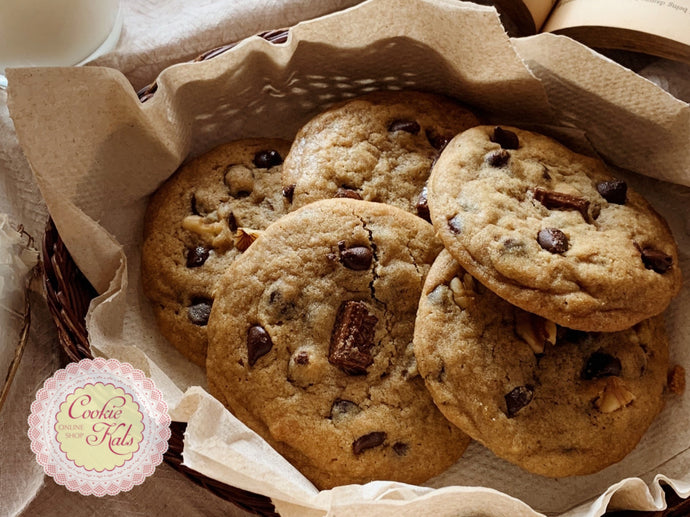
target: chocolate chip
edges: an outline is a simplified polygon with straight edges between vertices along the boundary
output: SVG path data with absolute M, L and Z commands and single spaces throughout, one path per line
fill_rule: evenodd
M 309 358 L 309 354 L 305 351 L 298 351 L 294 356 L 294 362 L 299 365 L 308 365 L 310 361 Z
M 191 213 L 194 215 L 201 215 L 199 211 L 198 210 L 196 197 L 194 193 L 192 193 L 191 198 Z
M 203 326 L 207 325 L 213 302 L 213 300 L 208 298 L 195 298 L 191 300 L 191 304 L 188 308 L 188 318 L 194 325 Z
M 373 258 L 373 253 L 368 247 L 362 246 L 354 246 L 347 248 L 345 246 L 345 241 L 340 241 L 338 244 L 340 255 L 340 260 L 343 265 L 349 269 L 360 271 L 369 269 Z
M 188 251 L 186 261 L 186 267 L 191 268 L 199 267 L 203 265 L 207 259 L 209 255 L 210 250 L 202 246 L 196 246 Z
M 294 192 L 296 186 L 294 183 L 282 188 L 282 194 L 288 201 L 288 202 L 292 203 Z
M 251 195 L 251 192 L 246 190 L 241 190 L 237 192 L 236 193 L 234 197 L 239 198 L 243 198 L 247 197 Z
M 367 434 L 360 437 L 355 440 L 352 445 L 353 452 L 356 456 L 367 450 L 379 446 L 385 441 L 386 437 L 386 432 L 373 432 L 368 434 Z
M 589 221 L 588 211 L 590 202 L 583 198 L 560 192 L 548 191 L 540 187 L 534 188 L 534 198 L 549 209 L 570 210 L 578 210 L 586 221 Z
M 431 222 L 429 209 L 428 204 L 428 193 L 427 186 L 424 186 L 419 196 L 415 206 L 418 216 L 428 222 Z
M 404 131 L 413 134 L 418 134 L 421 128 L 419 124 L 413 120 L 397 119 L 392 121 L 389 125 L 388 130 L 389 132 Z
M 282 164 L 283 160 L 281 156 L 278 151 L 274 150 L 263 150 L 256 153 L 253 160 L 254 165 L 259 168 L 268 168 Z
M 562 231 L 556 228 L 545 228 L 538 233 L 537 240 L 542 248 L 552 253 L 557 254 L 564 253 L 568 248 L 568 238 Z
M 622 368 L 621 361 L 617 358 L 608 354 L 598 350 L 589 357 L 581 373 L 581 378 L 587 380 L 611 376 L 616 376 L 620 375 Z
M 646 269 L 650 269 L 658 273 L 662 274 L 668 271 L 672 267 L 673 263 L 672 257 L 658 250 L 649 247 L 641 249 L 641 257 Z
M 361 409 L 358 405 L 351 401 L 343 399 L 336 399 L 331 406 L 330 417 L 333 422 L 337 423 L 348 417 L 352 417 L 361 412 Z
M 496 126 L 490 139 L 492 142 L 497 143 L 504 149 L 518 149 L 519 145 L 519 140 L 517 134 L 509 130 L 505 130 L 498 126 Z
M 451 232 L 456 235 L 460 235 L 462 232 L 462 220 L 458 214 L 453 217 L 448 219 L 447 222 L 449 228 Z
M 259 325 L 253 325 L 248 329 L 246 341 L 249 365 L 252 366 L 256 363 L 258 359 L 268 353 L 273 346 L 271 338 L 267 331 Z
M 515 417 L 518 412 L 532 401 L 534 394 L 534 387 L 528 384 L 526 385 L 516 387 L 504 396 L 506 403 L 507 410 L 506 414 L 509 419 Z
M 399 456 L 405 456 L 407 453 L 409 449 L 409 445 L 405 443 L 401 442 L 396 442 L 392 447 L 393 451 Z
M 490 151 L 486 156 L 485 160 L 490 166 L 495 167 L 501 167 L 507 163 L 510 157 L 510 153 L 503 149 Z
M 366 374 L 366 368 L 373 363 L 373 358 L 370 352 L 375 334 L 375 326 L 378 321 L 377 317 L 370 314 L 366 305 L 362 302 L 350 300 L 342 303 L 338 311 L 332 333 L 329 349 L 329 362 L 338 367 L 346 373 L 353 375 Z
M 230 212 L 227 219 L 229 229 L 233 232 L 236 232 L 238 228 L 238 225 L 235 217 L 233 212 Z
M 450 138 L 439 134 L 432 129 L 427 129 L 425 133 L 428 141 L 432 146 L 434 148 L 440 152 L 445 148 L 450 140 Z
M 347 187 L 339 187 L 334 197 L 337 198 L 347 198 L 359 200 L 363 200 L 362 199 L 361 195 L 355 190 L 351 188 Z
M 625 204 L 627 195 L 627 185 L 625 181 L 616 179 L 611 181 L 604 181 L 597 184 L 596 187 L 600 195 L 610 203 L 619 204 Z

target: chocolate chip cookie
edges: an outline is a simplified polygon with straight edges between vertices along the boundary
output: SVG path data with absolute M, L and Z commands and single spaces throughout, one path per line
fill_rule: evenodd
M 286 159 L 283 171 L 283 182 L 286 194 L 297 208 L 315 200 L 339 197 L 359 199 L 390 204 L 428 219 L 425 188 L 431 166 L 439 151 L 457 133 L 479 123 L 474 114 L 464 107 L 445 97 L 428 93 L 409 91 L 384 91 L 372 93 L 338 105 L 315 117 L 300 130 Z
M 221 146 L 185 164 L 154 193 L 146 210 L 142 258 L 142 278 L 144 294 L 150 299 L 161 333 L 191 361 L 204 367 L 207 344 L 206 327 L 213 300 L 213 290 L 217 279 L 232 261 L 246 249 L 263 229 L 286 212 L 288 205 L 283 196 L 280 183 L 283 158 L 291 143 L 282 140 L 256 139 L 236 141 Z
M 668 365 L 668 348 L 662 315 L 645 320 L 629 329 L 613 333 L 592 333 L 570 330 L 510 305 L 471 277 L 447 252 L 443 251 L 430 270 L 421 297 L 414 338 L 418 367 L 437 405 L 448 419 L 499 456 L 533 473 L 553 477 L 590 474 L 620 460 L 634 448 L 663 405 Z
M 319 488 L 382 479 L 419 483 L 446 469 L 461 455 L 470 440 L 443 417 L 434 404 L 417 371 L 412 342 L 415 313 L 424 278 L 441 245 L 435 238 L 432 225 L 393 206 L 349 199 L 332 199 L 312 203 L 287 215 L 267 228 L 248 250 L 232 264 L 219 283 L 209 323 L 209 347 L 207 371 L 210 392 L 302 472 Z
M 481 126 L 465 131 L 450 142 L 434 166 L 428 185 L 428 202 L 432 221 L 446 248 L 472 275 L 509 302 L 564 326 L 585 331 L 621 331 L 663 311 L 680 288 L 681 280 L 676 243 L 666 223 L 641 196 L 611 174 L 602 161 L 575 153 L 550 138 L 515 128 Z

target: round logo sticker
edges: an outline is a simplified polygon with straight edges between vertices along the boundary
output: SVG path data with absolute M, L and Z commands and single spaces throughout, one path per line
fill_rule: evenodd
M 59 370 L 44 383 L 31 407 L 29 419 L 29 434 L 32 450 L 47 475 L 70 490 L 86 495 L 114 495 L 142 483 L 162 461 L 170 435 L 170 418 L 161 393 L 150 379 L 127 363 L 97 358 L 69 364 L 65 369 Z

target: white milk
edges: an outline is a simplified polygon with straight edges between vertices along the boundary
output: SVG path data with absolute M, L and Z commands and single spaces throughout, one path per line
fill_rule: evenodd
M 66 66 L 75 65 L 108 51 L 115 45 L 119 36 L 122 21 L 119 10 L 119 0 L 0 0 L 0 74 L 7 67 L 36 66 Z

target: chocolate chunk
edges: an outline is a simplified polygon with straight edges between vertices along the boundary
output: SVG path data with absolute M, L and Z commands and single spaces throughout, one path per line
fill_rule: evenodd
M 354 189 L 347 187 L 339 187 L 334 197 L 337 198 L 347 198 L 359 200 L 363 200 L 362 199 L 361 195 Z
M 616 376 L 620 375 L 622 368 L 621 361 L 617 358 L 599 350 L 591 355 L 587 361 L 581 373 L 581 378 L 587 380 L 611 376 Z
M 230 213 L 227 219 L 229 229 L 233 232 L 236 232 L 238 228 L 238 225 L 235 217 L 233 212 L 230 212 Z
M 208 298 L 195 298 L 191 300 L 191 304 L 188 308 L 188 318 L 194 325 L 203 326 L 207 325 L 213 302 L 213 300 Z
M 186 262 L 186 267 L 191 268 L 199 267 L 203 265 L 207 259 L 209 255 L 210 250 L 202 246 L 197 246 L 189 250 L 188 251 Z
M 373 257 L 373 253 L 368 247 L 362 246 L 354 246 L 347 248 L 345 246 L 345 241 L 340 241 L 338 244 L 340 255 L 340 260 L 343 265 L 349 269 L 359 271 L 364 270 L 368 270 L 371 264 Z
M 404 131 L 413 134 L 417 134 L 421 130 L 420 125 L 416 121 L 412 120 L 397 119 L 392 121 L 389 125 L 388 130 L 389 132 Z
M 448 219 L 447 222 L 449 228 L 451 232 L 456 235 L 460 235 L 462 232 L 462 220 L 458 214 L 453 217 Z
M 283 160 L 281 156 L 278 151 L 274 150 L 263 150 L 256 153 L 253 160 L 254 165 L 259 168 L 268 168 L 276 166 L 282 164 Z
M 534 188 L 534 198 L 541 203 L 548 209 L 571 210 L 578 210 L 586 221 L 589 221 L 588 211 L 590 202 L 583 198 L 564 193 L 552 191 L 548 191 L 540 187 Z
M 504 149 L 518 149 L 519 145 L 519 140 L 517 134 L 509 130 L 505 130 L 500 127 L 496 126 L 490 139 L 492 142 L 497 143 Z
M 440 152 L 445 148 L 450 140 L 450 138 L 439 134 L 432 129 L 427 129 L 425 133 L 428 141 L 432 146 L 434 148 Z
M 672 257 L 658 250 L 649 247 L 641 249 L 641 257 L 646 269 L 650 269 L 658 273 L 662 274 L 668 271 L 672 267 L 673 263 Z
M 273 346 L 271 338 L 267 331 L 259 325 L 253 325 L 247 331 L 247 342 L 246 340 L 249 365 L 252 366 L 256 363 L 258 359 L 268 353 Z
M 373 358 L 370 352 L 375 334 L 375 326 L 378 321 L 376 316 L 369 314 L 367 306 L 362 302 L 350 300 L 342 303 L 338 311 L 333 329 L 329 349 L 329 362 L 339 368 L 346 373 L 353 375 L 366 374 L 366 368 L 373 363 Z
M 282 188 L 282 194 L 288 201 L 288 202 L 292 203 L 294 192 L 296 186 L 294 183 Z
M 415 206 L 418 216 L 428 222 L 431 222 L 429 209 L 428 204 L 428 191 L 427 186 L 424 186 L 419 196 Z
M 619 204 L 625 204 L 627 195 L 627 185 L 625 181 L 621 180 L 614 180 L 610 181 L 604 181 L 597 184 L 596 187 L 600 195 L 610 203 Z
M 510 153 L 503 149 L 490 151 L 486 156 L 485 159 L 488 164 L 495 168 L 501 167 L 507 163 L 510 157 Z
M 506 414 L 508 418 L 514 418 L 518 412 L 532 401 L 534 394 L 534 386 L 527 384 L 529 385 L 520 386 L 516 387 L 504 396 L 506 403 L 507 410 Z
M 392 447 L 393 451 L 399 456 L 405 456 L 407 453 L 409 449 L 409 445 L 405 443 L 401 442 L 396 442 Z
M 358 438 L 353 442 L 352 447 L 354 455 L 358 455 L 367 450 L 382 445 L 386 438 L 386 432 L 373 432 L 362 436 Z
M 537 240 L 542 248 L 552 253 L 557 254 L 564 253 L 568 248 L 568 238 L 562 231 L 556 228 L 545 228 L 538 233 Z
M 331 420 L 335 423 L 337 423 L 348 417 L 352 417 L 361 412 L 361 409 L 358 405 L 351 401 L 343 399 L 336 399 L 333 403 L 331 408 L 330 415 Z

